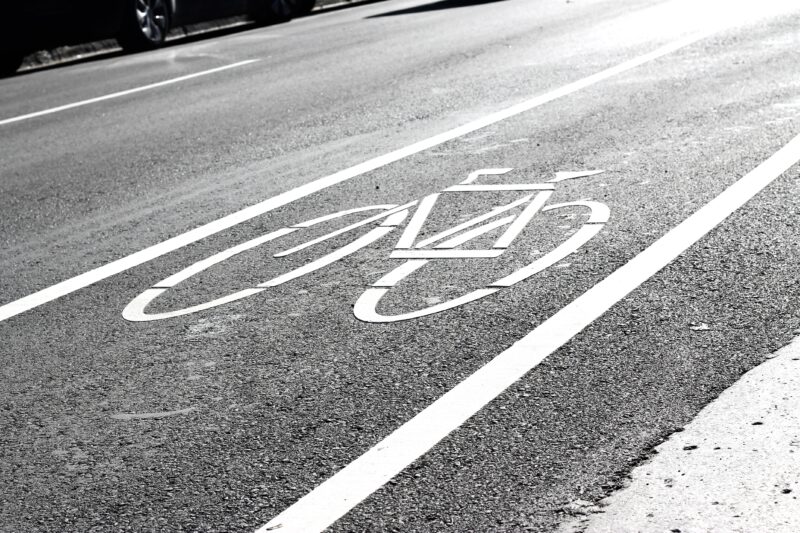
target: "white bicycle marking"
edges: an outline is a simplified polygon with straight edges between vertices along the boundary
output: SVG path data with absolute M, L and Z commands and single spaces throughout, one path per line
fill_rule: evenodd
M 415 246 L 423 248 L 457 233 L 474 225 L 485 221 L 514 208 L 522 205 L 530 200 L 533 196 L 527 196 L 503 206 L 498 207 L 487 213 L 451 228 L 422 241 Z M 401 248 L 399 245 L 395 248 Z
M 389 215 L 397 213 L 402 214 L 401 218 L 405 218 L 406 214 L 401 210 L 407 209 L 416 203 L 412 202 L 402 206 L 386 205 L 388 206 L 372 206 L 365 208 L 361 208 L 353 209 L 319 218 L 293 226 L 293 228 L 307 228 L 320 223 L 329 221 L 350 214 L 362 211 L 383 208 L 387 210 L 387 212 L 379 214 L 317 238 L 285 251 L 274 255 L 275 258 L 285 257 L 307 248 L 368 224 L 385 218 Z M 399 225 L 400 222 L 394 223 L 389 222 L 388 225 Z
M 604 172 L 603 170 L 593 170 L 589 171 L 569 172 L 557 172 L 556 176 L 553 180 L 549 180 L 553 183 L 557 183 L 562 181 L 591 176 Z
M 152 321 L 184 316 L 241 300 L 320 270 L 373 244 L 398 228 L 416 207 L 388 259 L 407 259 L 404 263 L 391 270 L 357 299 L 353 312 L 358 319 L 368 322 L 394 322 L 422 317 L 452 309 L 484 298 L 536 275 L 573 253 L 597 235 L 609 218 L 609 209 L 603 203 L 587 200 L 545 206 L 559 181 L 595 175 L 604 172 L 598 170 L 557 174 L 555 178 L 546 183 L 524 183 L 480 184 L 475 182 L 482 176 L 501 176 L 513 170 L 509 168 L 476 170 L 459 184 L 404 205 L 384 204 L 344 210 L 286 227 L 240 244 L 201 260 L 155 284 L 131 301 L 122 312 L 123 318 L 132 321 Z M 569 238 L 544 256 L 482 288 L 476 289 L 456 298 L 426 308 L 394 315 L 383 315 L 376 309 L 384 297 L 399 283 L 416 273 L 432 260 L 494 259 L 505 253 L 537 214 L 565 208 L 586 208 L 590 211 L 588 220 Z M 380 211 L 374 215 L 272 255 L 278 260 L 371 224 L 377 225 L 363 235 L 323 256 L 256 286 L 186 308 L 150 314 L 145 309 L 168 290 L 194 276 L 239 254 L 297 232 L 352 215 L 370 211 Z M 489 211 L 418 242 L 419 236 L 441 197 L 488 191 L 521 192 L 537 191 L 507 204 L 493 207 Z M 472 240 L 502 229 L 502 233 L 488 249 L 459 249 Z M 522 211 L 515 215 L 506 213 L 520 207 Z
M 313 262 L 267 282 L 260 284 L 259 287 L 275 287 L 292 280 L 320 269 L 348 256 L 375 242 L 392 231 L 395 227 L 382 225 L 372 230 L 367 234 L 361 237 L 355 241 Z
M 470 303 L 491 295 L 501 289 L 510 287 L 527 279 L 545 270 L 576 251 L 600 232 L 609 217 L 609 208 L 604 204 L 593 201 L 579 201 L 557 204 L 543 208 L 542 212 L 572 207 L 587 207 L 590 211 L 589 218 L 576 233 L 563 243 L 545 255 L 513 273 L 490 284 L 484 289 L 479 289 L 447 302 L 442 302 L 424 309 L 393 315 L 382 315 L 377 311 L 377 307 L 384 296 L 388 294 L 391 288 L 426 265 L 429 259 L 452 258 L 457 256 L 437 254 L 438 250 L 402 252 L 402 256 L 415 259 L 397 267 L 364 292 L 354 306 L 354 315 L 359 319 L 366 322 L 395 322 L 413 319 L 437 313 Z M 475 229 L 453 239 L 457 244 L 461 244 L 488 231 L 509 223 L 514 220 L 512 226 L 520 220 L 525 220 L 525 211 L 518 217 L 508 217 Z M 513 229 L 515 237 L 524 228 Z M 491 250 L 499 255 L 505 250 Z M 471 257 L 491 257 L 477 254 Z M 392 257 L 401 252 L 394 251 Z M 467 252 L 484 252 L 470 250 Z
M 449 239 L 434 247 L 437 249 L 451 249 L 466 243 L 471 240 L 495 230 L 511 223 L 515 220 L 515 217 L 512 215 L 477 227 Z

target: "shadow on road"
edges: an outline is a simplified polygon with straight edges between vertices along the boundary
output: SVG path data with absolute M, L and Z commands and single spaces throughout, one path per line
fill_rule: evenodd
M 126 55 L 130 52 L 123 52 L 113 39 L 62 47 L 54 50 L 36 52 L 30 55 L 20 70 L 10 76 L 22 76 L 33 73 L 62 68 L 73 65 L 92 62 Z M 161 49 L 219 37 L 259 28 L 259 24 L 242 15 L 174 29 Z M 296 17 L 298 19 L 375 3 L 384 0 L 350 0 L 346 2 L 324 1 L 318 0 L 319 8 L 307 14 Z
M 52 60 L 47 60 L 42 64 L 32 64 L 24 67 L 12 76 L 18 76 L 62 68 L 69 66 L 118 57 L 134 53 L 122 51 L 113 39 L 80 45 L 64 47 L 63 57 L 58 57 Z M 223 36 L 257 28 L 259 27 L 256 23 L 247 21 L 216 29 L 208 30 L 197 33 L 188 33 L 183 27 L 172 31 L 181 33 L 171 35 L 159 51 L 171 47 Z M 36 53 L 31 56 L 39 55 Z
M 414 7 L 387 12 L 367 17 L 368 18 L 379 18 L 383 17 L 418 13 L 473 6 L 501 1 L 503 0 L 441 0 L 432 3 Z

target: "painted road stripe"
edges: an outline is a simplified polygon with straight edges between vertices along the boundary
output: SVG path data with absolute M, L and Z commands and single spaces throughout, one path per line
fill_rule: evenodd
M 800 160 L 800 134 L 779 151 L 631 260 L 529 333 L 365 453 L 259 529 L 257 533 L 276 531 L 283 533 L 320 533 L 424 454 L 586 327 L 708 233 L 749 200 Z
M 251 59 L 211 69 L 134 88 L 89 99 L 18 116 L 0 120 L 0 126 L 48 115 L 76 108 L 149 90 L 216 73 L 246 65 L 256 62 L 258 59 Z
M 428 149 L 528 111 L 660 58 L 696 42 L 716 32 L 709 30 L 682 39 L 554 90 L 434 136 L 298 187 L 140 251 L 44 289 L 30 295 L 0 306 L 0 322 L 161 256 L 324 189 L 400 160 Z M 231 68 L 241 64 L 234 64 L 225 68 Z

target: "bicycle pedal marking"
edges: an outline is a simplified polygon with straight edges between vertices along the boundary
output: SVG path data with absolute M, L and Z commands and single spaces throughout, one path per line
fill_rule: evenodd
M 355 302 L 353 310 L 355 317 L 366 322 L 395 322 L 428 316 L 474 302 L 521 282 L 554 265 L 576 251 L 597 235 L 609 219 L 610 209 L 604 204 L 590 199 L 546 205 L 559 182 L 600 174 L 604 171 L 557 172 L 555 178 L 543 183 L 511 183 L 489 184 L 475 183 L 483 176 L 501 176 L 513 170 L 509 167 L 475 170 L 462 182 L 419 200 L 400 205 L 382 204 L 343 210 L 280 229 L 231 247 L 197 262 L 153 285 L 134 298 L 123 310 L 122 315 L 128 321 L 154 321 L 193 314 L 250 297 L 322 269 L 373 244 L 406 223 L 388 259 L 406 259 L 367 288 Z M 504 277 L 461 296 L 425 308 L 394 315 L 383 315 L 376 311 L 382 300 L 397 285 L 422 269 L 431 261 L 496 258 L 505 253 L 537 214 L 567 208 L 589 209 L 589 217 L 572 236 L 551 251 Z M 241 253 L 303 230 L 354 215 L 371 211 L 378 213 L 277 253 L 272 257 L 281 259 L 372 224 L 373 228 L 350 242 L 318 258 L 258 285 L 182 309 L 148 314 L 146 308 L 165 293 L 179 284 Z M 518 192 L 526 195 L 507 204 L 493 207 L 486 212 L 422 240 L 418 240 L 425 224 L 442 196 L 477 192 Z M 483 249 L 464 249 L 459 247 L 494 231 L 500 231 L 500 235 L 490 247 Z M 519 207 L 520 213 L 507 214 Z

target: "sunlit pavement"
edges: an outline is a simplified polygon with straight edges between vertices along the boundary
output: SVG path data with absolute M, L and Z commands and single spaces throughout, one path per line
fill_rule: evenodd
M 776 394 L 793 367 L 786 356 L 777 375 L 758 366 L 795 338 L 800 327 L 798 238 L 800 131 L 796 50 L 800 10 L 790 2 L 582 1 L 501 0 L 492 2 L 390 0 L 182 43 L 144 54 L 105 56 L 0 80 L 0 247 L 0 354 L 3 360 L 0 529 L 6 531 L 551 531 L 633 531 L 670 526 L 684 531 L 727 530 L 729 522 L 671 524 L 670 505 L 644 512 L 643 522 L 622 522 L 645 510 L 639 464 L 681 484 L 667 469 L 696 475 L 705 444 L 683 442 L 711 411 L 735 426 L 753 389 L 739 378 L 755 367 L 763 395 Z M 782 472 L 779 497 L 794 498 L 798 464 L 788 452 L 749 470 Z M 766 502 L 775 487 L 743 483 L 738 496 Z M 791 417 L 775 417 L 764 437 L 796 434 Z M 769 530 L 797 531 L 799 519 L 789 511 Z M 662 468 L 653 450 L 666 439 L 665 448 L 680 446 Z M 704 443 L 722 442 L 724 435 L 703 430 Z

